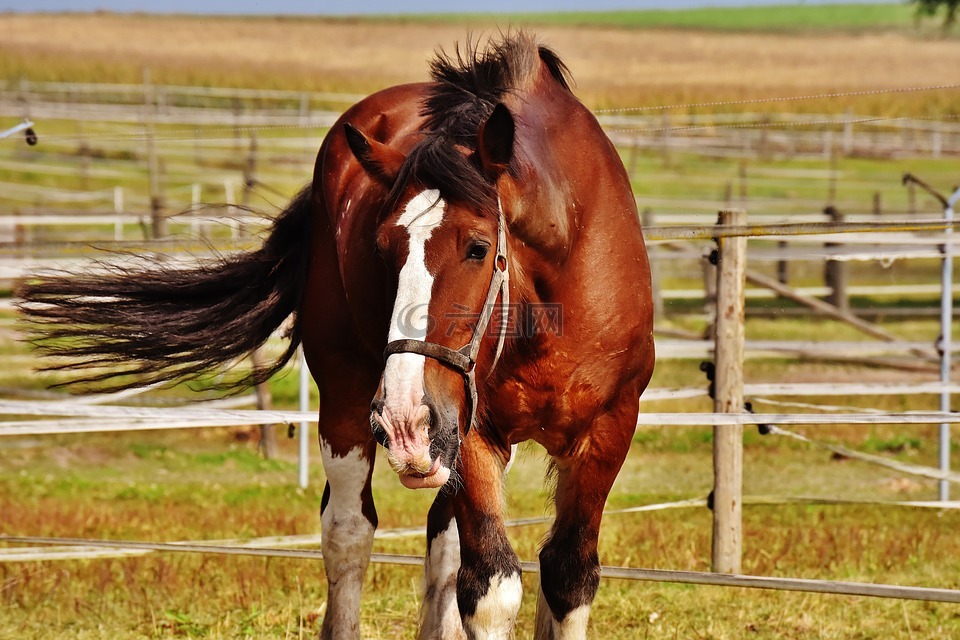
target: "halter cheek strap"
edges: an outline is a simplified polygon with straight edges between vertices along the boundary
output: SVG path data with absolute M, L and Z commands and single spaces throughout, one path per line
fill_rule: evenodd
M 493 272 L 487 294 L 471 339 L 466 345 L 457 350 L 435 343 L 413 339 L 403 339 L 392 341 L 385 346 L 384 359 L 399 353 L 414 353 L 440 361 L 460 372 L 464 379 L 466 395 L 469 406 L 470 420 L 464 430 L 464 435 L 475 425 L 478 400 L 478 395 L 475 374 L 475 368 L 482 340 L 493 315 L 497 298 L 500 298 L 501 316 L 496 349 L 491 371 L 495 368 L 502 353 L 508 328 L 509 314 L 509 265 L 507 256 L 506 227 L 502 204 L 498 199 L 498 232 L 496 253 Z

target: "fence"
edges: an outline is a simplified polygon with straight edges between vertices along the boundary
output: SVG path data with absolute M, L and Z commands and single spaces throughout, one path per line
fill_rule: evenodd
M 944 120 L 844 114 L 772 113 L 664 113 L 652 115 L 599 114 L 599 119 L 611 136 L 621 146 L 658 148 L 665 156 L 674 151 L 693 151 L 705 155 L 772 157 L 776 155 L 829 157 L 836 152 L 846 156 L 892 157 L 921 156 L 937 158 L 960 155 L 960 124 Z M 278 126 L 329 127 L 339 114 L 339 108 L 364 98 L 356 94 L 158 85 L 151 84 L 147 78 L 143 84 L 97 84 L 9 81 L 0 92 L 0 116 L 141 123 L 251 127 Z
M 20 98 L 10 98 L 9 89 L 0 99 L 0 114 L 26 109 L 34 119 L 60 117 L 67 113 L 58 105 L 64 95 L 72 96 L 71 117 L 101 119 L 106 112 L 114 119 L 135 124 L 139 128 L 129 130 L 149 147 L 162 140 L 162 134 L 143 134 L 142 127 L 182 124 L 232 123 L 226 129 L 248 160 L 237 164 L 235 150 L 229 172 L 237 185 L 248 185 L 264 178 L 247 167 L 263 167 L 263 146 L 253 147 L 239 132 L 264 127 L 323 128 L 337 112 L 314 114 L 314 105 L 338 97 L 271 92 L 248 95 L 241 92 L 193 91 L 142 85 L 119 85 L 108 88 L 119 96 L 110 110 L 104 111 L 94 88 L 84 85 L 35 85 L 20 86 Z M 943 407 L 940 412 L 897 414 L 872 412 L 830 415 L 776 413 L 755 415 L 742 412 L 744 395 L 828 395 L 821 385 L 749 386 L 735 379 L 743 358 L 753 348 L 800 350 L 800 345 L 752 344 L 743 340 L 742 323 L 724 324 L 722 313 L 717 317 L 720 342 L 698 341 L 692 348 L 716 352 L 716 414 L 642 413 L 639 418 L 643 423 L 712 425 L 717 429 L 717 480 L 713 503 L 734 506 L 731 510 L 714 509 L 719 521 L 715 528 L 714 569 L 723 572 L 737 572 L 739 567 L 739 542 L 730 543 L 730 532 L 736 537 L 737 508 L 744 503 L 737 484 L 739 435 L 744 424 L 779 425 L 777 433 L 788 434 L 781 426 L 793 424 L 956 424 L 960 418 Z M 916 121 L 857 121 L 853 115 L 831 120 L 830 125 L 844 127 L 843 138 L 825 131 L 810 131 L 821 123 L 803 121 L 786 144 L 766 126 L 750 128 L 756 118 L 717 127 L 695 120 L 682 122 L 659 119 L 606 119 L 608 127 L 633 130 L 612 132 L 623 143 L 660 148 L 664 154 L 688 148 L 707 154 L 727 155 L 780 153 L 783 149 L 830 157 L 840 149 L 849 154 L 886 154 L 886 144 L 904 150 L 906 139 L 917 140 L 911 152 L 939 155 L 956 152 L 957 127 Z M 168 411 L 70 403 L 0 402 L 0 412 L 10 415 L 58 416 L 54 419 L 0 422 L 0 436 L 141 429 L 204 427 L 214 425 L 314 422 L 315 416 L 302 405 L 299 412 L 251 412 L 199 409 Z M 606 567 L 603 574 L 609 577 L 786 589 L 960 602 L 960 591 L 879 585 L 647 570 L 622 567 Z M 720 227 L 665 227 L 648 229 L 648 237 L 659 243 L 762 235 L 772 239 L 793 238 L 812 233 L 931 232 L 953 228 L 950 220 L 908 220 L 870 223 L 860 220 L 828 225 L 817 222 L 751 228 L 732 218 Z M 934 393 L 947 398 L 959 388 L 950 381 L 949 323 L 952 318 L 951 305 L 945 303 L 944 340 L 939 353 L 929 345 L 899 341 L 870 349 L 910 354 L 946 364 L 946 377 L 937 383 L 856 387 L 868 393 Z M 317 552 L 238 549 L 236 545 L 204 545 L 3 537 L 7 542 L 108 547 L 145 550 L 238 553 L 317 559 Z M 76 222 L 124 226 L 156 211 L 160 166 L 155 160 L 143 158 L 149 166 L 149 197 L 119 197 L 128 206 L 133 203 L 145 212 L 130 218 L 123 205 L 106 217 L 77 213 Z M 744 289 L 727 285 L 749 279 L 744 259 L 719 256 L 721 271 L 733 264 L 740 265 L 716 282 L 719 307 L 742 309 Z M 956 240 L 942 235 L 923 238 L 901 236 L 892 240 L 899 245 L 911 244 L 897 256 L 942 257 Z M 821 257 L 847 260 L 856 256 L 877 257 L 875 248 L 820 247 Z M 941 480 L 941 489 L 959 478 L 942 465 L 938 470 L 906 465 L 899 470 Z M 192 155 L 204 137 L 182 132 L 166 142 L 179 147 L 182 154 Z M 651 390 L 647 397 L 676 398 L 705 393 L 704 389 L 687 390 Z M 279 143 L 273 151 L 300 154 L 304 145 L 300 140 Z M 15 226 L 39 225 L 43 220 L 23 215 L 5 220 Z M 254 221 L 232 214 L 231 234 Z M 415 557 L 379 557 L 375 560 L 415 564 L 423 561 Z M 223 184 L 224 201 L 236 203 L 226 182 L 218 175 L 211 184 Z M 113 169 L 120 179 L 142 179 L 142 173 Z M 952 283 L 946 279 L 953 269 L 944 268 L 943 292 L 952 292 Z M 231 153 L 221 150 L 206 159 L 231 160 Z M 878 130 L 859 143 L 860 130 L 871 126 Z M 783 259 L 787 250 L 778 248 L 768 259 Z M 307 429 L 301 428 L 300 450 L 305 452 Z M 103 201 L 118 200 L 115 192 L 102 194 Z M 210 220 L 184 219 L 184 224 L 204 224 Z M 833 387 L 832 392 L 853 392 L 853 387 Z M 238 108 L 246 100 L 257 102 L 259 106 Z M 77 140 L 65 135 L 60 142 L 73 144 Z M 306 480 L 305 466 L 301 466 L 300 483 Z M 878 238 L 859 239 L 878 246 Z M 843 245 L 853 244 L 851 236 L 844 236 Z M 535 570 L 535 565 L 526 562 L 524 570 Z M 94 168 L 87 168 L 88 179 L 94 177 Z M 101 140 L 109 150 L 109 134 Z M 953 503 L 943 502 L 937 505 L 949 509 Z M 737 247 L 744 242 L 722 242 Z M 775 290 L 774 295 L 785 295 L 784 290 Z M 302 369 L 301 386 L 307 380 Z M 73 194 L 59 193 L 66 200 Z M 198 189 L 190 187 L 191 198 Z
M 719 238 L 717 304 L 728 312 L 718 314 L 715 345 L 716 363 L 714 381 L 715 414 L 642 413 L 638 418 L 645 423 L 714 425 L 715 431 L 715 486 L 711 501 L 714 513 L 714 573 L 646 570 L 627 567 L 604 567 L 602 575 L 608 578 L 663 581 L 952 602 L 960 603 L 960 590 L 739 575 L 740 538 L 739 513 L 743 500 L 739 484 L 742 460 L 742 428 L 744 424 L 773 425 L 768 431 L 798 438 L 781 426 L 795 424 L 960 424 L 960 415 L 945 411 L 898 414 L 875 412 L 829 415 L 743 413 L 744 385 L 742 379 L 743 343 L 743 284 L 746 280 L 746 238 L 785 233 L 862 232 L 862 225 L 846 223 L 827 225 L 781 225 L 765 228 L 747 227 L 744 212 L 723 212 L 719 227 L 652 230 L 651 236 L 660 240 L 679 238 Z M 200 409 L 159 410 L 148 408 L 117 407 L 70 402 L 44 403 L 1 401 L 0 414 L 73 416 L 73 420 L 50 420 L 7 422 L 0 425 L 0 436 L 51 433 L 197 427 L 212 425 L 313 421 L 313 414 L 306 412 L 253 412 Z M 111 548 L 124 550 L 237 554 L 308 559 L 322 558 L 317 551 L 252 548 L 236 544 L 168 543 L 2 536 L 0 540 L 8 543 Z M 896 462 L 899 471 L 940 479 L 941 483 L 960 482 L 960 475 L 943 468 L 936 470 Z M 955 223 L 949 219 L 888 224 L 888 231 L 950 229 Z M 947 395 L 957 387 L 949 381 L 949 364 L 945 381 L 913 387 L 915 391 Z M 420 565 L 422 557 L 375 554 L 374 562 Z M 50 559 L 56 556 L 41 552 L 13 553 L 7 560 Z M 786 388 L 773 386 L 765 389 L 754 387 L 750 392 L 788 393 Z M 537 571 L 536 563 L 523 563 L 524 571 Z M 905 386 L 887 386 L 883 391 L 902 392 Z M 950 348 L 941 350 L 941 357 L 949 362 Z M 937 505 L 954 509 L 955 503 L 942 502 Z M 953 291 L 948 280 L 943 291 Z M 677 503 L 665 508 L 692 505 Z
M 665 159 L 672 153 L 687 151 L 707 156 L 726 157 L 795 158 L 800 157 L 829 159 L 835 155 L 850 157 L 896 158 L 923 156 L 935 158 L 952 157 L 960 153 L 956 144 L 960 139 L 960 125 L 947 121 L 888 117 L 861 116 L 854 114 L 795 114 L 777 113 L 694 114 L 651 116 L 602 116 L 601 120 L 615 142 L 626 147 L 643 147 L 657 149 Z

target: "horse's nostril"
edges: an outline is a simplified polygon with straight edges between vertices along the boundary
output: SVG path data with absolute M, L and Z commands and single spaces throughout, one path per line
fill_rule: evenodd
M 383 427 L 378 424 L 374 424 L 372 427 L 373 434 L 378 443 L 385 448 L 389 448 L 389 439 L 386 432 Z
M 371 403 L 371 417 L 370 422 L 372 431 L 375 438 L 378 443 L 385 448 L 389 448 L 389 439 L 386 431 L 376 418 L 377 415 L 382 417 L 385 405 L 384 399 L 376 398 Z
M 422 402 L 427 406 L 428 410 L 425 419 L 428 435 L 431 439 L 435 437 L 438 431 L 441 422 L 439 414 L 436 406 L 429 398 L 425 396 Z

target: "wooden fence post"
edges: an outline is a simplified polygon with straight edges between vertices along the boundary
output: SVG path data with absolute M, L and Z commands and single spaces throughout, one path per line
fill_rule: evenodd
M 258 150 L 258 142 L 255 132 L 250 133 L 249 150 L 243 171 L 243 182 L 241 194 L 242 215 L 248 212 L 253 188 L 256 184 L 256 174 Z M 277 445 L 275 425 L 271 424 L 261 424 L 259 450 L 266 459 L 274 459 L 277 454 Z M 255 392 L 258 410 L 268 410 L 272 408 L 272 397 L 269 382 L 263 382 L 255 386 Z M 264 363 L 264 348 L 260 347 L 252 353 L 251 360 L 255 369 L 262 368 Z M 241 237 L 246 235 L 244 224 L 237 222 L 237 235 Z
M 81 121 L 77 121 L 76 126 L 76 134 L 80 142 L 77 151 L 80 159 L 79 174 L 81 190 L 86 191 L 90 190 L 91 150 L 84 134 L 83 125 Z
M 631 181 L 637 173 L 637 165 L 639 158 L 640 142 L 636 139 L 634 139 L 631 144 L 630 150 L 629 163 L 628 176 Z
M 847 292 L 848 270 L 847 262 L 840 260 L 831 259 L 827 257 L 824 268 L 824 277 L 825 285 L 830 289 L 830 293 L 826 296 L 825 300 L 844 313 L 849 313 L 850 309 Z M 844 223 L 844 216 L 835 206 L 831 205 L 823 209 L 830 223 Z M 838 248 L 844 246 L 839 243 L 828 242 L 824 244 L 825 249 Z
M 852 112 L 849 108 L 844 112 L 843 135 L 843 153 L 845 157 L 849 157 L 852 155 L 854 148 L 854 129 L 853 116 Z
M 662 318 L 664 313 L 664 303 L 660 284 L 659 267 L 659 250 L 655 248 L 653 251 L 649 252 L 650 258 L 651 284 L 651 294 L 653 299 L 654 313 L 655 317 Z M 644 228 L 653 227 L 655 223 L 653 210 L 647 206 L 641 213 L 641 223 Z
M 664 167 L 669 167 L 672 165 L 671 146 L 671 121 L 669 112 L 662 113 L 662 122 L 660 136 L 660 142 L 662 162 Z
M 202 193 L 202 185 L 198 183 L 194 183 L 191 188 L 191 206 L 190 210 L 191 216 L 191 234 L 194 238 L 198 237 L 206 239 L 208 236 L 206 225 L 201 225 L 197 218 L 201 209 Z
M 259 424 L 260 439 L 258 445 L 258 450 L 265 459 L 275 459 L 278 452 L 278 446 L 275 425 L 271 424 Z M 262 382 L 254 386 L 257 410 L 268 411 L 272 409 L 272 395 L 268 382 Z M 265 366 L 263 348 L 254 351 L 251 355 L 251 363 L 254 369 L 260 369 Z
M 124 222 L 123 218 L 124 212 L 124 192 L 123 188 L 119 186 L 114 186 L 114 211 L 116 216 L 114 226 L 114 237 L 115 241 L 123 241 L 123 226 Z
M 748 183 L 747 160 L 743 159 L 739 164 L 738 170 L 739 184 L 739 197 L 741 206 L 746 206 L 748 195 Z
M 778 251 L 780 251 L 782 257 L 777 262 L 777 277 L 778 281 L 785 285 L 789 284 L 789 259 L 787 256 L 787 251 L 789 247 L 788 241 L 784 240 L 779 240 L 777 243 Z
M 251 132 L 249 143 L 249 150 L 243 170 L 243 182 L 241 196 L 241 203 L 244 215 L 249 212 L 250 202 L 253 189 L 257 182 L 256 176 L 258 149 L 258 140 L 255 132 Z M 241 224 L 238 229 L 238 233 L 241 237 L 245 235 L 246 228 Z
M 742 413 L 743 407 L 744 299 L 747 237 L 722 237 L 718 241 L 717 313 L 715 337 L 714 411 L 718 413 Z M 714 429 L 714 469 L 712 571 L 724 573 L 740 573 L 742 546 L 742 451 L 743 425 L 716 425 Z M 746 225 L 746 212 L 741 208 L 720 211 L 718 224 L 741 226 Z
M 151 83 L 149 69 L 145 68 L 143 72 L 144 112 L 144 125 L 146 133 L 146 140 L 149 181 L 152 238 L 161 238 L 165 236 L 167 232 L 160 178 L 161 169 L 156 147 L 156 124 L 158 108 L 155 89 Z
M 227 206 L 227 215 L 231 229 L 231 239 L 238 240 L 240 233 L 240 223 L 237 217 L 237 213 L 234 181 L 228 178 L 224 182 L 225 202 Z

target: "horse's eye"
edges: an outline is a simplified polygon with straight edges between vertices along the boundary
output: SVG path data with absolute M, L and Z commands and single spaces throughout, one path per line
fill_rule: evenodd
M 469 247 L 467 254 L 467 259 L 472 260 L 481 261 L 487 256 L 489 249 L 488 245 L 480 243 L 474 243 Z

